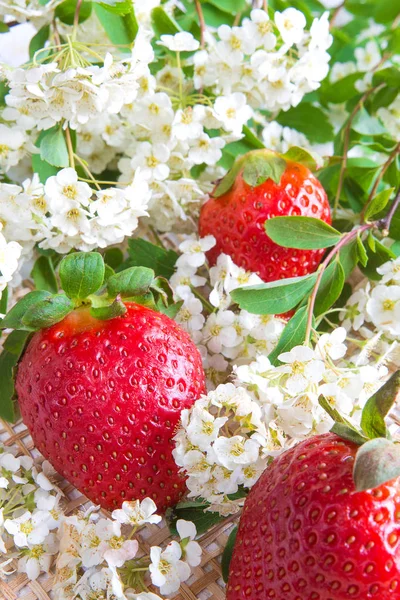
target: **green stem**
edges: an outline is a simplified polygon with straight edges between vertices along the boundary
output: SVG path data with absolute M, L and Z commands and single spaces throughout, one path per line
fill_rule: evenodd
M 359 227 L 344 235 L 336 245 L 328 254 L 324 260 L 320 265 L 317 274 L 317 279 L 309 299 L 308 310 L 308 317 L 305 338 L 305 343 L 307 346 L 310 342 L 314 309 L 317 295 L 321 282 L 324 273 L 331 260 L 337 255 L 340 250 L 361 233 L 377 226 L 377 222 L 366 224 Z
M 74 154 L 74 157 L 82 167 L 88 175 L 91 181 L 99 191 L 101 188 L 97 181 L 83 160 L 76 154 Z
M 180 52 L 177 52 L 177 64 L 179 71 L 179 96 L 181 105 L 183 105 L 183 74 L 181 62 Z
M 68 152 L 69 157 L 69 161 L 70 167 L 75 168 L 74 154 L 72 141 L 70 131 L 68 126 L 65 131 L 65 135 Z
M 199 299 L 202 303 L 204 308 L 211 314 L 211 313 L 215 312 L 215 307 L 213 307 L 209 301 L 201 294 L 197 291 L 195 287 L 191 285 L 190 288 L 195 297 Z
M 74 16 L 73 27 L 73 31 L 72 35 L 74 40 L 76 37 L 77 30 L 79 23 L 79 16 L 83 0 L 77 0 L 77 2 Z

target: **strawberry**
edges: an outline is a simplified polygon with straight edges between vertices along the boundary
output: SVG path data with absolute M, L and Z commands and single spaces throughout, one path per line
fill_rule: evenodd
M 400 482 L 397 478 L 365 491 L 356 492 L 352 474 L 357 447 L 354 443 L 343 440 L 334 434 L 324 434 L 304 441 L 279 456 L 263 474 L 246 499 L 230 566 L 227 600 L 380 600 L 399 598 L 400 590 Z M 381 438 L 368 443 L 386 447 L 392 443 Z M 393 450 L 390 461 L 394 462 Z
M 209 262 L 214 265 L 220 253 L 228 254 L 237 265 L 256 273 L 266 282 L 286 278 L 306 275 L 315 271 L 325 250 L 300 250 L 278 246 L 267 235 L 264 228 L 266 220 L 278 216 L 304 216 L 317 218 L 331 224 L 330 206 L 325 190 L 308 168 L 302 164 L 288 160 L 268 150 L 259 150 L 248 154 L 237 161 L 231 171 L 216 187 L 212 196 L 202 207 L 199 223 L 199 234 L 203 237 L 211 233 L 216 239 L 217 243 L 208 253 Z
M 21 322 L 28 328 L 36 328 L 18 365 L 15 386 L 22 417 L 32 436 L 35 446 L 64 477 L 96 504 L 108 509 L 120 506 L 124 500 L 152 497 L 160 512 L 177 503 L 185 491 L 185 480 L 180 476 L 172 455 L 174 444 L 172 440 L 182 409 L 190 407 L 205 390 L 205 381 L 200 354 L 188 334 L 166 315 L 133 302 L 117 299 L 110 307 L 91 309 L 80 299 L 68 300 L 66 294 L 62 303 L 69 304 L 68 313 L 56 316 L 51 327 L 37 328 L 37 319 L 43 319 L 43 311 L 58 307 L 60 295 L 38 300 L 25 312 Z M 136 289 L 143 285 L 143 273 L 150 272 L 147 288 L 147 301 L 151 289 L 160 290 L 160 282 L 151 281 L 154 275 L 149 269 L 133 268 L 109 278 L 107 285 L 109 292 L 120 286 L 124 295 L 132 295 L 132 277 L 136 277 Z M 71 274 L 76 267 L 73 254 L 63 260 L 71 261 Z M 78 286 L 66 284 L 71 296 Z M 5 322 L 14 319 L 11 311 Z M 105 296 L 96 296 L 96 304 Z M 88 302 L 94 298 L 90 293 Z M 108 315 L 103 312 L 112 309 Z

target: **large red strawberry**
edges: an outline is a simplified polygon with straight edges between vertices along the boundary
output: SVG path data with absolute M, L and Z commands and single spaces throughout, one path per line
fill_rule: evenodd
M 120 506 L 124 500 L 152 497 L 160 511 L 177 502 L 185 491 L 185 484 L 172 457 L 173 437 L 182 409 L 190 407 L 205 389 L 204 376 L 200 354 L 189 336 L 168 316 L 133 302 L 117 300 L 111 307 L 96 309 L 70 307 L 69 314 L 55 324 L 34 333 L 18 365 L 15 387 L 22 416 L 31 433 L 35 445 L 61 474 L 95 503 L 109 509 Z M 59 296 L 46 297 L 27 309 L 22 319 L 27 327 L 37 328 L 31 312 L 43 319 L 43 310 L 56 306 Z M 112 290 L 120 282 L 123 293 L 130 295 L 126 285 L 130 274 L 135 268 L 109 280 L 108 289 Z M 160 282 L 153 289 L 161 289 Z
M 202 237 L 212 233 L 218 243 L 207 254 L 212 265 L 221 253 L 229 254 L 236 264 L 259 275 L 265 282 L 279 279 L 306 275 L 316 270 L 324 250 L 304 250 L 285 248 L 274 243 L 265 233 L 265 222 L 272 217 L 281 216 L 302 216 L 318 218 L 331 224 L 330 207 L 326 193 L 321 184 L 306 166 L 283 158 L 271 151 L 261 150 L 250 153 L 236 162 L 232 170 L 217 186 L 212 196 L 202 207 L 199 223 L 199 232 Z
M 400 597 L 400 481 L 396 479 L 365 491 L 356 492 L 353 480 L 353 469 L 357 446 L 332 434 L 325 434 L 304 441 L 275 459 L 251 491 L 245 503 L 230 567 L 227 600 L 388 600 Z M 379 445 L 390 446 L 389 440 L 380 440 Z

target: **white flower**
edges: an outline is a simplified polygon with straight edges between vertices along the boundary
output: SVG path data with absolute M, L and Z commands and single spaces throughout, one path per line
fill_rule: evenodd
M 191 143 L 188 157 L 196 164 L 200 164 L 204 163 L 211 166 L 216 164 L 222 156 L 222 152 L 221 150 L 225 145 L 225 141 L 220 137 L 211 138 L 205 133 L 203 133 L 195 138 Z
M 324 396 L 328 403 L 342 413 L 349 414 L 353 411 L 354 405 L 352 400 L 343 390 L 341 386 L 336 383 L 327 383 L 329 384 L 324 384 L 319 387 L 319 393 Z
M 232 133 L 236 136 L 241 135 L 242 129 L 243 127 L 251 117 L 253 113 L 252 109 L 247 104 L 246 96 L 240 92 L 236 92 L 228 96 L 220 96 L 216 99 L 214 107 L 216 117 L 220 120 L 225 130 Z
M 191 413 L 189 423 L 186 428 L 187 435 L 191 443 L 203 451 L 208 450 L 212 442 L 216 440 L 218 436 L 220 428 L 227 422 L 228 418 L 226 417 L 220 417 L 216 418 L 206 410 L 200 407 L 195 405 Z
M 216 241 L 214 236 L 210 235 L 199 239 L 193 235 L 179 245 L 179 249 L 183 254 L 177 259 L 176 266 L 179 268 L 186 266 L 199 268 L 205 263 L 206 259 L 205 253 L 215 245 Z
M 348 301 L 344 310 L 340 312 L 340 318 L 343 322 L 343 326 L 347 330 L 352 327 L 357 332 L 363 324 L 365 319 L 365 314 L 367 302 L 369 298 L 369 283 L 366 289 L 361 288 L 352 294 Z
M 184 303 L 179 312 L 176 318 L 178 322 L 186 327 L 188 331 L 193 332 L 201 330 L 205 322 L 205 318 L 202 313 L 203 309 L 203 305 L 199 299 L 195 298 L 193 294 L 191 294 L 186 296 Z
M 176 524 L 177 531 L 181 539 L 181 547 L 183 552 L 183 556 L 187 563 L 192 567 L 198 566 L 201 562 L 202 549 L 200 545 L 194 541 L 197 534 L 196 526 L 191 522 L 181 519 L 179 519 Z
M 52 561 L 52 557 L 58 552 L 58 540 L 54 534 L 49 534 L 43 543 L 31 546 L 25 550 L 23 555 L 18 562 L 18 571 L 27 575 L 30 580 L 36 580 L 39 576 L 41 572 L 49 573 Z
M 251 464 L 257 461 L 260 447 L 258 443 L 250 439 L 246 440 L 243 436 L 237 435 L 229 438 L 221 436 L 215 442 L 212 449 L 218 463 L 222 466 L 232 471 L 238 466 Z
M 323 334 L 319 339 L 316 345 L 315 353 L 318 358 L 324 359 L 328 356 L 333 360 L 337 360 L 341 358 L 346 354 L 347 348 L 343 342 L 345 341 L 347 333 L 344 327 L 335 328 L 330 334 Z
M 315 359 L 315 354 L 313 350 L 306 346 L 296 346 L 289 352 L 282 353 L 278 358 L 282 362 L 286 364 L 278 368 L 279 371 L 289 374 L 285 386 L 290 394 L 296 395 L 306 390 L 310 383 L 319 383 L 325 370 L 325 366 L 323 362 Z
M 385 263 L 376 269 L 378 273 L 383 276 L 381 280 L 382 284 L 386 283 L 390 281 L 396 282 L 400 282 L 400 257 L 392 260 Z
M 192 140 L 200 137 L 203 133 L 203 127 L 202 123 L 204 116 L 204 107 L 200 105 L 197 105 L 193 107 L 189 106 L 184 109 L 179 109 L 176 113 L 172 125 L 172 131 L 176 138 L 181 141 Z
M 218 34 L 220 38 L 224 43 L 228 51 L 233 54 L 238 53 L 242 56 L 244 54 L 253 54 L 255 47 L 255 41 L 246 29 L 239 27 L 231 27 L 223 23 L 218 29 Z
M 156 505 L 151 498 L 145 498 L 144 500 L 128 501 L 123 502 L 121 509 L 117 509 L 112 512 L 112 517 L 120 523 L 123 524 L 129 524 L 136 527 L 144 525 L 145 523 L 156 524 L 162 520 L 161 516 L 154 514 L 157 509 Z
M 27 511 L 20 516 L 13 519 L 5 519 L 4 526 L 8 533 L 13 536 L 15 545 L 18 547 L 25 547 L 31 545 L 35 545 L 42 544 L 49 533 L 49 529 L 46 522 L 47 516 L 45 511 L 38 511 L 32 514 L 31 512 Z
M 169 176 L 170 170 L 169 166 L 166 164 L 170 157 L 170 151 L 166 145 L 160 143 L 152 144 L 148 142 L 143 142 L 137 145 L 135 155 L 131 160 L 131 166 L 133 170 L 135 170 L 140 167 L 142 175 L 145 179 L 154 179 L 159 181 L 163 181 Z
M 191 571 L 189 565 L 181 560 L 182 552 L 179 542 L 171 541 L 163 552 L 160 547 L 154 546 L 150 548 L 150 555 L 151 563 L 149 567 L 150 574 L 153 585 L 159 587 L 161 594 L 171 594 L 179 590 L 181 581 L 185 581 L 189 578 Z
M 192 34 L 188 32 L 179 32 L 174 35 L 161 35 L 160 40 L 158 44 L 166 47 L 170 50 L 176 52 L 181 52 L 185 51 L 189 52 L 198 50 L 200 45 L 198 41 L 194 38 Z
M 372 290 L 370 299 L 367 302 L 366 309 L 371 320 L 375 326 L 394 335 L 400 335 L 400 286 L 394 286 L 378 285 Z
M 364 48 L 360 47 L 356 47 L 354 52 L 357 63 L 357 70 L 362 71 L 371 71 L 378 64 L 381 59 L 381 55 L 379 47 L 375 40 L 369 40 Z
M 220 353 L 223 347 L 231 348 L 237 345 L 239 341 L 237 332 L 234 326 L 235 320 L 235 314 L 231 311 L 219 311 L 216 313 L 212 313 L 208 318 L 203 331 L 204 335 L 204 339 L 207 343 L 208 348 L 215 353 Z
M 66 211 L 70 209 L 77 208 L 81 205 L 86 207 L 88 204 L 93 192 L 87 183 L 79 182 L 77 172 L 72 168 L 68 167 L 59 171 L 56 176 L 52 176 L 47 179 L 45 186 L 45 191 L 46 197 L 53 211 Z
M 262 46 L 264 49 L 270 51 L 276 46 L 276 37 L 273 32 L 273 26 L 266 11 L 259 9 L 255 9 L 251 11 L 251 20 L 245 19 L 243 24 L 243 28 L 246 33 L 248 38 L 251 38 L 254 42 L 256 47 Z
M 306 19 L 302 12 L 294 8 L 291 7 L 284 10 L 282 13 L 278 12 L 275 13 L 275 23 L 284 42 L 290 46 L 300 43 L 303 39 L 304 35 L 304 29 L 306 25 Z

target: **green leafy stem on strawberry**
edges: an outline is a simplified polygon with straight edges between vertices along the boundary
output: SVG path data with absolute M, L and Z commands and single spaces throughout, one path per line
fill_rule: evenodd
M 134 302 L 163 313 L 172 318 L 177 314 L 183 302 L 174 303 L 173 293 L 166 278 L 156 275 L 151 268 L 139 266 L 130 267 L 117 273 L 105 263 L 101 254 L 97 252 L 76 252 L 65 256 L 59 264 L 60 293 L 53 293 L 43 290 L 36 290 L 29 293 L 16 303 L 0 322 L 0 329 L 11 329 L 15 330 L 6 338 L 0 358 L 0 386 L 1 416 L 11 422 L 14 418 L 14 370 L 30 337 L 34 332 L 60 322 L 73 311 L 83 306 L 89 307 L 91 316 L 99 320 L 108 320 L 127 313 L 125 302 Z

